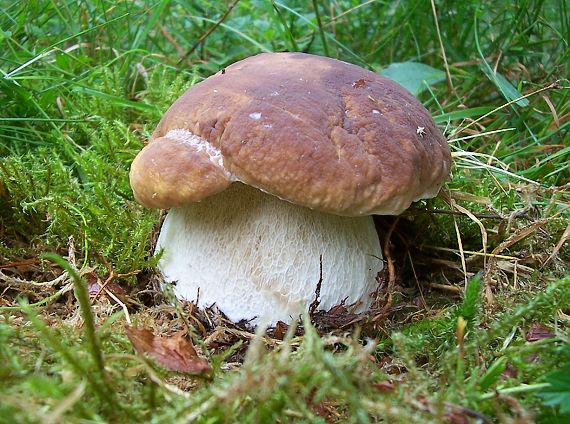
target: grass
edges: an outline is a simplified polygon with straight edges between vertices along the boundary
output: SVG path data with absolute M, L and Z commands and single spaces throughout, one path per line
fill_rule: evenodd
M 567 422 L 570 396 L 559 375 L 569 364 L 570 248 L 568 244 L 570 209 L 570 12 L 565 0 L 434 2 L 340 1 L 160 1 L 132 2 L 35 0 L 27 2 L 0 1 L 0 312 L 0 422 L 352 422 L 399 421 L 442 422 Z M 300 332 L 279 337 L 205 319 L 203 314 L 157 291 L 149 250 L 159 213 L 141 208 L 132 198 L 127 175 L 130 162 L 151 134 L 163 111 L 188 87 L 233 62 L 259 51 L 306 51 L 342 59 L 380 72 L 391 64 L 418 61 L 438 71 L 440 82 L 424 85 L 418 95 L 448 137 L 454 158 L 452 178 L 437 199 L 416 204 L 401 219 L 379 218 L 380 237 L 389 239 L 396 272 L 388 276 L 391 300 L 383 311 L 346 329 L 305 320 Z M 161 335 L 186 330 L 213 367 L 210 379 L 172 373 L 135 354 L 123 330 L 126 318 Z M 120 303 L 104 296 L 87 299 L 84 285 L 107 280 Z

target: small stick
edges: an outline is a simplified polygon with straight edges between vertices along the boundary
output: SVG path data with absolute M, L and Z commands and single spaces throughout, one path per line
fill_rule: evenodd
M 443 43 L 439 26 L 435 4 L 434 0 L 431 0 L 431 4 L 437 33 L 445 68 L 446 75 L 446 79 L 449 91 L 455 93 L 455 90 L 452 81 L 448 63 Z
M 429 286 L 430 288 L 447 291 L 457 294 L 461 294 L 462 293 L 462 289 L 456 286 L 442 284 L 434 283 L 430 283 Z
M 217 22 L 204 33 L 198 39 L 192 46 L 181 58 L 178 62 L 178 64 L 187 59 L 208 36 L 226 19 L 229 14 L 237 4 L 241 0 L 234 0 L 227 9 Z
M 386 313 L 392 304 L 392 294 L 395 284 L 396 279 L 396 275 L 394 261 L 391 254 L 389 246 L 390 242 L 391 236 L 396 226 L 399 221 L 399 217 L 397 217 L 390 227 L 386 236 L 383 247 L 383 251 L 386 259 L 387 264 L 388 278 L 388 283 L 387 290 L 388 296 L 386 304 L 383 307 L 380 312 L 372 321 L 376 321 L 380 317 L 386 314 Z
M 321 287 L 323 279 L 322 257 L 322 253 L 319 258 L 320 262 L 320 274 L 318 282 L 316 288 L 315 293 L 315 297 L 314 301 L 310 304 L 309 309 L 309 315 L 313 315 L 318 307 L 320 302 L 319 300 Z
M 128 324 L 131 325 L 131 321 L 129 313 L 127 308 L 125 304 L 116 296 L 109 290 L 105 288 L 104 289 L 105 293 L 121 306 L 125 315 L 125 318 Z

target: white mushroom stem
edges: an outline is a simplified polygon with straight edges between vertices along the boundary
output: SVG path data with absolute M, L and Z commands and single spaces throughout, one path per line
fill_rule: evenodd
M 274 324 L 280 320 L 286 322 L 306 311 L 315 297 L 316 288 L 320 278 L 320 260 L 322 256 L 322 278 L 319 309 L 327 310 L 345 300 L 347 305 L 359 302 L 358 312 L 367 309 L 371 301 L 370 294 L 376 289 L 376 277 L 383 265 L 378 237 L 371 217 L 341 217 L 318 212 L 286 202 L 240 183 L 235 183 L 223 192 L 183 208 L 172 209 L 165 220 L 157 244 L 157 251 L 165 249 L 159 265 L 166 282 L 176 282 L 174 290 L 179 297 L 192 301 L 198 300 L 198 306 L 205 307 L 214 304 L 233 321 L 245 319 L 257 323 L 261 320 Z

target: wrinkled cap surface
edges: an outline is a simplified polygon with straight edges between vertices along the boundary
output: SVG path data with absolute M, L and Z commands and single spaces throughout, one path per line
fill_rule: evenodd
M 190 88 L 166 112 L 155 131 L 151 141 L 134 160 L 129 174 L 136 199 L 145 206 L 165 208 L 176 207 L 199 200 L 225 189 L 234 181 L 240 181 L 285 200 L 317 210 L 340 215 L 397 214 L 408 208 L 412 201 L 435 196 L 448 175 L 450 166 L 450 152 L 446 141 L 428 112 L 414 96 L 394 82 L 357 66 L 329 58 L 299 53 L 265 53 L 239 61 Z

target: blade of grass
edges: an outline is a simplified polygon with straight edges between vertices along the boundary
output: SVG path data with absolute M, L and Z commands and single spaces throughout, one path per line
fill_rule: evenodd
M 289 51 L 296 52 L 300 50 L 293 35 L 291 30 L 279 8 L 276 6 L 275 1 L 270 2 L 272 6 L 272 10 L 277 17 L 280 24 L 282 30 L 282 34 L 286 36 L 289 44 Z
M 56 51 L 56 47 L 78 37 L 86 34 L 100 29 L 129 16 L 129 13 L 125 13 L 125 14 L 102 23 L 93 27 L 87 29 L 78 33 L 62 39 L 53 44 L 48 47 L 42 52 L 6 74 L 5 73 L 5 78 L 10 79 L 24 69 L 41 59 Z
M 440 46 L 441 53 L 443 58 L 446 75 L 447 84 L 450 92 L 455 93 L 457 98 L 453 84 L 450 71 L 446 53 L 444 47 L 440 29 L 439 24 L 436 8 L 434 0 L 431 0 L 431 6 L 437 34 Z
M 98 375 L 102 377 L 100 374 L 96 374 L 85 368 L 71 350 L 61 342 L 59 337 L 41 320 L 38 317 L 35 310 L 23 301 L 20 305 L 21 310 L 25 313 L 28 319 L 41 335 L 46 343 L 62 356 L 62 357 L 76 373 L 87 381 L 106 407 L 106 409 L 118 411 L 122 409 L 114 397 L 113 393 L 105 383 L 96 377 Z
M 249 42 L 260 50 L 264 52 L 271 52 L 272 50 L 263 45 L 241 31 L 236 28 L 226 24 L 222 22 L 218 25 L 221 27 L 235 33 L 240 37 Z M 189 16 L 189 18 L 196 20 L 208 22 L 213 24 L 217 24 L 217 21 L 207 18 L 200 16 Z
M 461 109 L 454 111 L 441 114 L 433 117 L 435 122 L 438 124 L 443 124 L 449 121 L 458 120 L 468 118 L 480 117 L 496 110 L 491 106 L 481 106 L 479 107 L 469 108 L 465 109 Z
M 185 54 L 181 58 L 178 62 L 179 64 L 183 61 L 187 59 L 198 47 L 201 44 L 207 39 L 209 35 L 213 33 L 226 19 L 234 8 L 239 2 L 241 0 L 234 0 L 227 8 L 223 15 L 221 16 L 219 20 L 214 23 L 206 32 L 199 37 L 197 41 L 193 44 L 191 48 L 187 50 Z
M 150 15 L 150 20 L 149 18 L 145 24 L 139 24 L 136 34 L 133 40 L 131 45 L 131 49 L 134 50 L 138 48 L 142 42 L 148 35 L 152 30 L 156 28 L 157 24 L 163 17 L 167 9 L 170 4 L 170 0 L 163 0 L 158 3 L 151 6 L 138 18 L 139 22 L 144 22 L 144 19 L 142 19 L 146 14 Z
M 367 62 L 361 57 L 349 48 L 344 44 L 340 42 L 334 37 L 328 33 L 325 33 L 325 36 L 329 39 L 335 44 L 348 53 L 361 65 L 368 68 Z M 273 2 L 277 6 L 286 10 L 290 13 L 296 16 L 307 24 L 314 29 L 317 30 L 320 28 L 304 16 L 295 10 L 277 1 Z
M 156 106 L 140 102 L 137 102 L 113 95 L 91 88 L 83 86 L 78 85 L 73 87 L 72 91 L 93 96 L 98 97 L 108 102 L 117 106 L 131 108 L 147 112 L 154 112 L 158 110 Z
M 77 272 L 68 262 L 58 255 L 47 253 L 42 258 L 53 262 L 66 271 L 73 280 L 74 284 L 74 292 L 79 304 L 85 328 L 85 332 L 90 345 L 90 348 L 93 359 L 102 378 L 104 380 L 106 374 L 103 357 L 96 331 L 95 324 L 88 293 L 86 286 Z
M 329 51 L 324 29 L 322 24 L 318 7 L 316 0 L 312 0 L 313 9 L 315 14 L 316 19 L 321 40 L 323 46 L 324 52 L 326 56 L 329 56 Z

